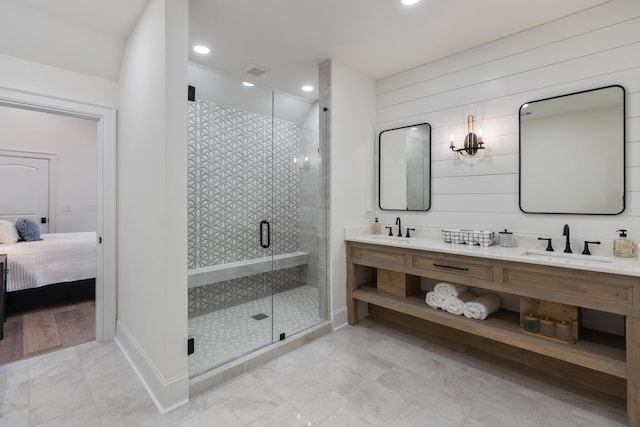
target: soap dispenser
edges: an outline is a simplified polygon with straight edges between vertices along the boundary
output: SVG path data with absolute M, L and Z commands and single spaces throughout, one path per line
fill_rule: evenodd
M 626 230 L 622 229 L 616 231 L 620 233 L 619 238 L 615 239 L 613 243 L 613 255 L 617 257 L 628 258 L 635 257 L 635 243 L 631 240 L 627 238 Z
M 380 234 L 381 232 L 381 226 L 379 222 L 378 223 L 378 218 L 376 217 L 374 222 L 371 227 L 371 233 L 374 234 Z

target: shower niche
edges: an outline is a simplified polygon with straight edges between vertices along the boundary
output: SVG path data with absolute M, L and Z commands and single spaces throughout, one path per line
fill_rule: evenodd
M 317 103 L 311 103 L 255 86 L 247 87 L 234 78 L 191 65 L 189 72 L 190 85 L 196 87 L 196 98 L 188 105 L 188 289 L 189 335 L 195 342 L 195 352 L 189 356 L 189 374 L 192 378 L 323 322 L 327 317 L 325 174 L 326 170 L 319 139 L 320 118 Z

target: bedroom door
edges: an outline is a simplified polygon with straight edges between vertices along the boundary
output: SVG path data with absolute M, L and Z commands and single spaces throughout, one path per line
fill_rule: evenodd
M 0 219 L 8 220 L 14 223 L 21 217 L 30 218 L 40 225 L 41 233 L 48 233 L 49 203 L 49 159 L 20 157 L 0 155 L 0 182 L 3 186 L 3 195 L 0 199 Z

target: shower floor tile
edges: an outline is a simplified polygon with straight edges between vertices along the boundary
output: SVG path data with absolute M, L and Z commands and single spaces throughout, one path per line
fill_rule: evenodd
M 218 366 L 238 358 L 279 340 L 280 334 L 284 332 L 287 337 L 324 321 L 319 315 L 319 293 L 317 288 L 305 285 L 294 289 L 232 307 L 219 310 L 189 319 L 188 329 L 190 337 L 195 338 L 195 352 L 189 356 L 189 377 L 192 378 Z

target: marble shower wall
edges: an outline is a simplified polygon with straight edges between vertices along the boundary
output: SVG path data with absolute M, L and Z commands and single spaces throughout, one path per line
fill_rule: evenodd
M 299 203 L 300 171 L 293 162 L 300 142 L 300 126 L 294 123 L 201 100 L 189 103 L 188 118 L 188 268 L 191 269 L 268 256 L 299 251 L 300 210 Z M 259 275 L 189 290 L 189 313 L 202 312 L 264 296 L 270 292 L 266 277 Z M 299 268 L 278 272 L 274 291 L 286 290 L 301 284 L 305 268 Z M 265 250 L 259 244 L 259 224 L 264 219 L 271 223 L 271 248 Z M 254 280 L 253 284 L 248 285 L 248 279 Z

